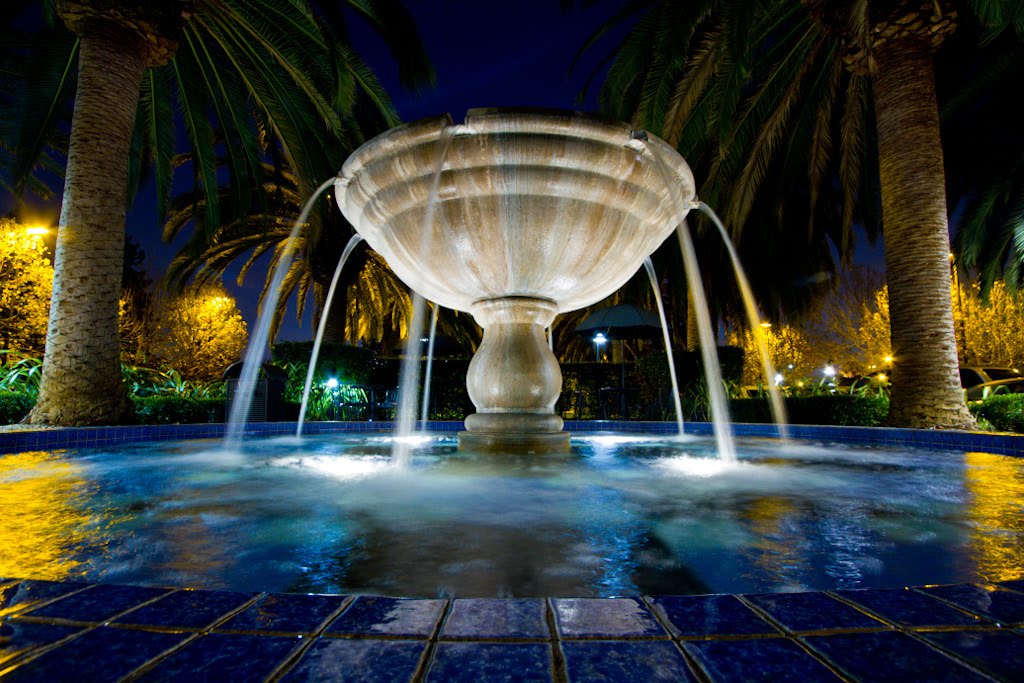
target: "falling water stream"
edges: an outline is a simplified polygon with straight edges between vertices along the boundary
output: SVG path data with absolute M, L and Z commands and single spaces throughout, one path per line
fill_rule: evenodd
M 256 383 L 269 338 L 271 324 L 285 277 L 293 261 L 298 235 L 307 220 L 315 202 L 323 192 L 334 185 L 338 178 L 332 177 L 317 188 L 303 207 L 284 246 L 268 287 L 266 299 L 262 303 L 262 311 L 258 318 L 257 325 L 249 341 L 236 390 L 232 401 L 224 443 L 228 449 L 236 450 L 241 443 L 256 387 Z
M 784 440 L 789 438 L 785 405 L 776 378 L 776 370 L 769 354 L 761 319 L 753 292 L 734 246 L 723 224 L 715 212 L 705 202 L 698 202 L 698 208 L 709 217 L 717 228 L 727 249 L 737 280 L 751 331 L 754 337 L 760 355 L 771 407 L 779 433 L 779 437 Z
M 429 413 L 430 392 L 432 377 L 432 370 L 434 349 L 439 310 L 439 306 L 434 302 L 432 309 L 432 316 L 428 340 L 426 368 L 425 370 L 423 395 L 422 399 L 420 420 L 425 423 L 428 419 Z
M 411 438 L 415 430 L 416 408 L 420 375 L 421 353 L 421 336 L 424 325 L 426 299 L 414 290 L 413 295 L 412 315 L 408 328 L 408 341 L 405 358 L 401 366 L 395 436 L 392 449 L 392 460 L 400 467 L 407 465 L 411 451 Z M 430 237 L 437 206 L 438 189 L 447 153 L 455 136 L 464 127 L 460 126 L 449 126 L 442 131 L 437 143 L 434 172 L 424 219 L 420 245 L 421 252 L 426 250 Z
M 684 423 L 673 351 L 664 307 L 652 258 L 648 257 L 644 261 L 644 266 L 648 274 L 657 306 L 661 323 L 664 342 L 667 356 L 668 366 L 672 387 L 672 393 L 679 436 L 684 433 Z
M 353 234 L 342 253 L 333 276 L 326 296 L 320 321 L 316 333 L 303 390 L 296 432 L 296 436 L 301 436 L 303 428 L 310 393 L 323 337 L 337 286 L 344 266 L 355 247 L 363 240 L 359 234 Z
M 709 310 L 696 256 L 688 226 L 684 219 L 677 227 L 687 281 L 696 311 L 700 346 L 710 404 L 711 418 L 720 459 L 725 462 L 736 463 L 736 449 L 730 423 L 727 399 L 717 352 L 716 341 L 710 318 Z M 664 181 L 676 206 L 676 215 L 682 215 L 688 210 L 696 207 L 680 196 L 679 185 L 657 147 L 649 146 Z

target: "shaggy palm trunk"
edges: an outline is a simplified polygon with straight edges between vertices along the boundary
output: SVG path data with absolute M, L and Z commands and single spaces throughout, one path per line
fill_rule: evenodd
M 147 52 L 141 38 L 127 30 L 112 26 L 82 34 L 79 62 L 79 76 L 71 132 L 61 215 L 55 257 L 53 291 L 39 399 L 30 417 L 31 422 L 64 425 L 110 424 L 124 419 L 132 409 L 121 380 L 118 332 L 118 300 L 122 273 L 129 150 L 142 78 L 146 67 Z
M 348 305 L 348 288 L 342 283 L 336 289 L 333 301 L 328 305 L 330 306 L 323 338 L 323 342 L 338 344 L 345 342 Z
M 877 72 L 873 77 L 883 203 L 884 249 L 889 289 L 892 350 L 895 358 L 889 423 L 895 426 L 927 428 L 965 428 L 973 425 L 960 388 L 950 292 L 949 243 L 943 163 L 931 52 L 928 42 L 923 37 L 888 42 L 875 49 Z

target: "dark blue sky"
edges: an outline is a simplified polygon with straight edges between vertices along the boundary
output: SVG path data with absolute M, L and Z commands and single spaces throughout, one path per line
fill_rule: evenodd
M 622 0 L 603 0 L 586 9 L 562 11 L 555 0 L 521 0 L 517 2 L 488 2 L 456 0 L 441 2 L 407 1 L 437 72 L 436 89 L 413 94 L 402 90 L 385 45 L 366 27 L 354 21 L 352 35 L 354 46 L 376 72 L 393 97 L 397 110 L 405 121 L 448 112 L 458 122 L 470 108 L 494 106 L 529 106 L 576 109 L 576 101 L 587 75 L 624 33 L 612 34 L 584 59 L 570 77 L 566 69 L 585 40 L 623 5 Z M 156 210 L 155 191 L 151 184 L 145 188 L 127 214 L 127 230 L 145 249 L 149 269 L 155 281 L 160 278 L 180 244 L 163 244 Z M 256 322 L 258 292 L 262 286 L 266 267 L 265 262 L 252 270 L 242 287 L 234 281 L 241 263 L 231 270 L 224 284 L 237 298 L 250 329 Z M 311 305 L 300 325 L 296 320 L 292 301 L 281 332 L 281 339 L 311 339 Z M 875 265 L 881 263 L 880 248 L 860 244 L 856 261 Z M 37 217 L 56 224 L 60 198 L 37 210 Z M 186 190 L 191 179 L 180 173 L 176 189 Z M 6 212 L 14 206 L 9 197 L 0 200 L 0 211 Z M 585 109 L 596 108 L 593 92 Z

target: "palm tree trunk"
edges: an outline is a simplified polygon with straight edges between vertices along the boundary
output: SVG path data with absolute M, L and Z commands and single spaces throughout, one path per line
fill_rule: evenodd
M 960 387 L 950 291 L 949 242 L 943 164 L 930 44 L 922 37 L 885 42 L 874 50 L 878 71 L 873 77 L 883 203 L 884 248 L 890 299 L 891 338 L 894 358 L 893 385 L 889 423 L 895 426 L 931 428 L 966 428 L 974 426 Z
M 332 302 L 325 302 L 329 309 L 323 340 L 325 342 L 336 344 L 344 343 L 346 330 L 348 306 L 348 288 L 343 281 L 336 289 Z
M 54 283 L 42 377 L 38 402 L 30 417 L 30 422 L 64 425 L 110 424 L 124 419 L 132 409 L 121 380 L 118 332 L 118 300 L 122 273 L 129 152 L 139 94 L 148 54 L 141 37 L 114 25 L 93 27 L 81 36 L 79 75 L 71 132 L 63 200 L 54 265 Z

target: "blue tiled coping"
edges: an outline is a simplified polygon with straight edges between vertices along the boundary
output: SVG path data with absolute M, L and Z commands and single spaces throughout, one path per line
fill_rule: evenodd
M 1021 680 L 1024 664 L 1024 588 L 1020 583 L 750 595 L 652 596 L 625 598 L 472 599 L 407 599 L 370 596 L 247 593 L 0 579 L 0 681 L 117 680 L 449 681 L 732 681 Z
M 1024 435 L 893 428 L 790 425 L 790 436 L 796 439 L 844 443 L 854 445 L 886 446 L 944 450 L 978 451 L 1005 455 L 1024 456 Z M 0 432 L 0 453 L 90 447 L 156 441 L 223 438 L 226 425 L 218 424 L 165 425 L 22 430 Z M 608 421 L 565 421 L 565 430 L 572 432 L 609 432 L 656 435 L 678 433 L 675 422 Z M 348 434 L 387 433 L 394 431 L 393 422 L 310 422 L 303 427 L 306 435 L 338 433 Z M 295 422 L 251 423 L 246 430 L 246 436 L 283 436 L 295 433 Z M 775 425 L 737 423 L 732 425 L 735 436 L 773 438 L 779 437 Z M 454 433 L 465 429 L 462 421 L 431 421 L 418 423 L 418 428 L 441 433 Z M 687 422 L 684 427 L 685 434 L 712 435 L 712 424 L 703 422 Z

